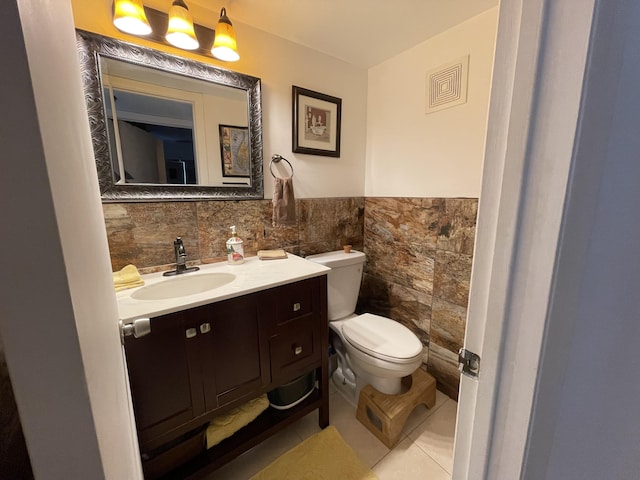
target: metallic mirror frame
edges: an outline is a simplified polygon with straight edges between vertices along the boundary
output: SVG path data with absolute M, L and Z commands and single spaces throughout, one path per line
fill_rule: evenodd
M 207 64 L 183 58 L 141 46 L 83 31 L 77 30 L 76 36 L 83 83 L 101 195 L 103 202 L 183 201 L 196 200 L 244 200 L 264 198 L 263 175 L 261 89 L 261 82 L 259 78 L 226 70 Z M 100 67 L 100 57 L 110 58 L 240 89 L 247 91 L 252 166 L 250 176 L 252 185 L 245 187 L 228 186 L 222 187 L 194 185 L 190 186 L 174 185 L 114 185 L 105 118 Z

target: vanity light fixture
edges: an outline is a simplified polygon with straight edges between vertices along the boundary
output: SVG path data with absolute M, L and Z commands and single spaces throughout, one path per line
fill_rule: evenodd
M 188 50 L 194 50 L 199 47 L 199 43 L 195 33 L 192 17 L 186 4 L 181 0 L 174 0 L 168 14 L 168 27 L 166 37 L 167 41 L 176 47 Z
M 220 14 L 220 18 L 216 27 L 213 46 L 211 52 L 214 57 L 220 60 L 231 62 L 237 61 L 240 57 L 238 53 L 235 31 L 230 20 L 229 19 L 226 14 L 226 8 L 222 7 Z
M 141 0 L 114 0 L 114 14 L 113 23 L 121 31 L 135 35 L 148 35 L 153 31 L 146 17 L 144 8 Z
M 195 51 L 205 55 L 213 55 L 216 59 L 228 62 L 233 62 L 239 60 L 235 31 L 226 13 L 226 7 L 221 9 L 219 20 L 215 30 L 193 23 L 192 17 L 184 0 L 174 0 L 168 14 L 143 6 L 142 0 L 114 0 L 113 9 L 114 13 L 113 22 L 118 29 L 129 34 L 145 36 L 151 40 L 161 43 L 166 43 L 182 49 Z M 163 37 L 159 32 L 166 32 Z

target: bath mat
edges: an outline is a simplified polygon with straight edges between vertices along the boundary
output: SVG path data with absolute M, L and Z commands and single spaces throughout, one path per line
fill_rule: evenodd
M 378 480 L 376 476 L 367 466 L 363 464 L 352 449 L 344 441 L 334 426 L 329 426 L 301 443 L 281 456 L 251 479 L 252 480 Z

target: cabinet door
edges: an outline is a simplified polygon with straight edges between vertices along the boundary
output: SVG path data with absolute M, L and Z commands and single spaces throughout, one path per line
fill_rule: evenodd
M 127 337 L 125 345 L 127 364 L 137 426 L 141 445 L 150 440 L 190 420 L 204 411 L 204 401 L 199 377 L 199 369 L 193 369 L 195 359 L 190 345 L 196 338 L 188 338 L 187 329 L 193 328 L 182 313 L 176 313 L 151 319 L 151 334 L 140 338 Z
M 203 383 L 207 410 L 212 410 L 235 400 L 245 397 L 255 396 L 254 391 L 270 383 L 270 376 L 267 339 L 264 329 L 260 329 L 260 322 L 258 312 L 258 294 L 253 294 L 209 305 L 208 310 L 210 333 L 206 336 L 207 340 L 201 344 L 201 354 L 203 369 Z

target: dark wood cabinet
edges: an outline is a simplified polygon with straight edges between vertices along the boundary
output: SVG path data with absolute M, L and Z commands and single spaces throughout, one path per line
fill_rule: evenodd
M 210 325 L 210 332 L 202 337 L 207 340 L 200 345 L 199 354 L 206 408 L 209 412 L 233 401 L 252 398 L 252 393 L 268 385 L 270 381 L 270 370 L 265 328 L 261 327 L 261 319 L 259 313 L 259 295 L 253 294 L 201 307 L 206 315 L 205 325 Z
M 319 409 L 319 425 L 324 428 L 328 423 L 328 341 L 326 295 L 326 275 L 313 278 L 151 319 L 151 334 L 140 338 L 127 337 L 125 348 L 141 453 L 146 474 L 150 479 L 167 472 L 169 477 L 186 478 L 217 468 L 286 425 L 315 409 Z M 207 452 L 193 435 L 201 435 L 212 418 L 311 371 L 315 371 L 318 384 L 315 394 L 294 409 L 282 411 L 269 408 L 257 420 Z M 191 454 L 185 452 L 185 445 L 191 445 Z
M 197 327 L 189 323 L 184 312 L 179 312 L 154 319 L 152 329 L 153 334 L 138 339 L 128 338 L 125 345 L 129 377 L 138 432 L 141 443 L 154 438 L 193 419 L 204 412 L 204 401 L 196 352 L 191 348 L 190 341 L 185 335 L 186 330 Z
M 305 281 L 273 289 L 272 293 L 276 300 L 273 305 L 275 310 L 270 327 L 269 344 L 271 371 L 274 382 L 282 383 L 306 372 L 321 360 L 321 349 L 322 345 L 321 336 L 323 321 L 319 316 L 320 312 L 317 306 L 321 304 L 321 292 L 312 281 Z

